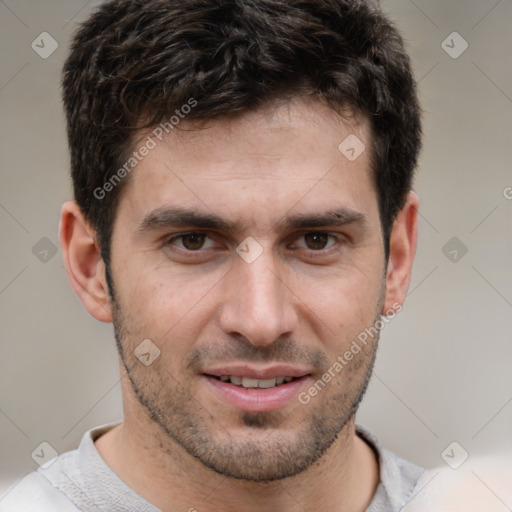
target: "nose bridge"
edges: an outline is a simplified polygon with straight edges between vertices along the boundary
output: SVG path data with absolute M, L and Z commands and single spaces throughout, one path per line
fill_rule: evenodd
M 275 312 L 281 308 L 282 304 L 282 283 L 279 279 L 272 256 L 267 254 L 265 258 L 262 254 L 259 262 L 257 260 L 250 264 L 245 263 L 241 265 L 243 278 L 242 283 L 246 283 L 248 293 L 246 294 L 245 299 L 248 304 L 252 304 L 252 309 L 258 308 L 265 313 L 267 309 Z
M 222 317 L 222 328 L 229 334 L 241 334 L 254 345 L 264 345 L 272 343 L 280 336 L 293 330 L 296 322 L 296 317 L 287 288 L 279 276 L 279 268 L 270 249 L 265 249 L 255 260 L 249 263 L 241 257 L 235 264 L 228 286 L 226 301 L 223 305 Z

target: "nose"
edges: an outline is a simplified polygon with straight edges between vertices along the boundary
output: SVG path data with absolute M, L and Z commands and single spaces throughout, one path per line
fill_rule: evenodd
M 220 326 L 227 335 L 238 337 L 242 336 L 255 346 L 262 347 L 270 344 L 282 336 L 291 334 L 296 328 L 298 321 L 298 316 L 294 302 L 295 297 L 289 286 L 279 274 L 279 268 L 270 252 L 267 248 L 254 262 L 248 263 L 241 258 L 235 262 L 235 266 L 226 276 L 223 283 L 223 301 L 220 314 Z

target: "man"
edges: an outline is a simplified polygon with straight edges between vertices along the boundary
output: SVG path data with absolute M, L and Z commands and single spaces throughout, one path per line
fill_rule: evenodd
M 420 146 L 420 117 L 415 85 L 400 36 L 373 2 L 341 0 L 187 0 L 121 0 L 105 2 L 79 29 L 64 69 L 63 85 L 75 199 L 63 206 L 59 233 L 70 282 L 89 313 L 101 322 L 113 322 L 120 359 L 125 421 L 87 431 L 78 450 L 64 454 L 28 477 L 7 496 L 2 510 L 215 511 L 399 511 L 415 496 L 422 469 L 382 449 L 374 436 L 355 424 L 355 415 L 371 375 L 381 327 L 400 310 L 408 288 L 416 244 L 418 199 L 410 188 Z

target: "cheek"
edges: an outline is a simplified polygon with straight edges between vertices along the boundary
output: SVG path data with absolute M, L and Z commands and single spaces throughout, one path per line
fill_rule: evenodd
M 137 344 L 141 340 L 149 338 L 162 350 L 162 355 L 167 354 L 178 360 L 190 348 L 191 340 L 195 340 L 204 326 L 212 316 L 211 305 L 211 296 L 208 292 L 214 285 L 216 280 L 208 278 L 183 278 L 175 273 L 155 269 L 149 272 L 127 273 L 118 293 L 123 310 L 123 317 L 130 335 L 130 345 Z
M 373 358 L 377 337 L 372 337 L 366 334 L 368 329 L 372 328 L 378 316 L 378 308 L 380 292 L 380 281 L 365 282 L 365 279 L 356 279 L 352 276 L 329 285 L 321 286 L 316 284 L 308 288 L 309 298 L 307 304 L 308 308 L 304 308 L 304 323 L 303 328 L 307 331 L 313 326 L 314 336 L 318 339 L 319 347 L 326 355 L 330 365 L 334 364 L 339 356 L 343 358 L 348 351 L 349 362 L 342 360 L 343 370 L 339 375 L 344 376 L 336 379 L 335 388 L 342 386 L 342 382 L 348 383 L 355 379 L 360 384 L 361 375 L 366 374 L 366 369 Z
M 341 329 L 351 330 L 358 327 L 366 326 L 368 322 L 373 320 L 377 312 L 381 291 L 382 274 L 374 270 L 370 272 L 351 268 L 329 276 L 324 276 L 320 279 L 311 279 L 303 280 L 297 294 L 300 298 L 332 331 L 337 332 Z

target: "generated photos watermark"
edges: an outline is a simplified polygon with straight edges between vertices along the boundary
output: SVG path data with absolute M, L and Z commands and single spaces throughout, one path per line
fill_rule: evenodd
M 143 144 L 138 147 L 130 156 L 122 166 L 104 183 L 102 187 L 97 187 L 93 192 L 94 197 L 99 200 L 104 199 L 126 176 L 130 174 L 137 164 L 141 162 L 157 145 L 157 141 L 162 141 L 163 137 L 171 132 L 191 111 L 197 104 L 197 100 L 190 98 L 187 102 L 178 109 L 175 110 L 176 115 L 171 116 L 169 120 L 161 123 L 148 135 Z
M 371 327 L 365 328 L 352 342 L 349 348 L 343 354 L 338 356 L 335 362 L 324 373 L 321 378 L 317 379 L 310 388 L 306 391 L 299 393 L 298 398 L 299 402 L 304 405 L 308 404 L 313 397 L 317 396 L 319 392 L 323 390 L 329 382 L 339 375 L 355 356 L 361 352 L 362 346 L 366 346 L 369 340 L 377 337 L 382 328 L 387 324 L 403 309 L 402 305 L 396 302 L 386 314 L 381 316 Z

